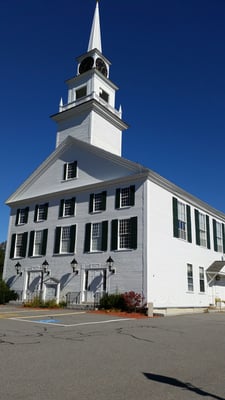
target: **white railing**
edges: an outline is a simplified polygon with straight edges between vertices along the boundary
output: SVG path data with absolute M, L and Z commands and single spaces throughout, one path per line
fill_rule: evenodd
M 59 112 L 65 111 L 69 109 L 73 108 L 85 102 L 87 102 L 93 99 L 97 100 L 99 103 L 105 107 L 110 111 L 115 114 L 118 118 L 121 118 L 121 112 L 117 110 L 111 106 L 103 99 L 98 95 L 97 96 L 96 92 L 92 92 L 91 94 L 83 97 L 79 99 L 69 103 L 65 105 L 60 104 L 59 108 Z

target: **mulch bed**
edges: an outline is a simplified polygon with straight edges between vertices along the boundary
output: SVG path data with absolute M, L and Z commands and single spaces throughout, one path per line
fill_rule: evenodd
M 149 318 L 148 316 L 142 313 L 129 312 L 131 313 L 119 311 L 113 310 L 92 310 L 94 311 L 90 311 L 90 313 L 114 316 L 122 318 L 129 318 L 140 319 L 144 319 Z

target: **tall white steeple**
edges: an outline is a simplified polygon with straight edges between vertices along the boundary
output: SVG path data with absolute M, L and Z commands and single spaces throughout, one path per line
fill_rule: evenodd
M 92 25 L 90 37 L 88 47 L 88 52 L 96 48 L 97 49 L 101 52 L 102 52 L 101 37 L 100 21 L 99 12 L 99 2 L 97 1 Z
M 59 112 L 51 117 L 57 123 L 58 127 L 56 147 L 69 135 L 110 152 L 121 156 L 122 150 L 122 131 L 128 128 L 126 123 L 122 121 L 122 111 L 115 108 L 115 94 L 118 88 L 109 78 L 110 62 L 102 53 L 101 36 L 99 12 L 99 3 L 97 0 L 94 14 L 87 52 L 77 58 L 78 64 L 77 71 L 77 75 L 66 81 L 68 88 L 68 97 L 67 102 L 60 101 Z

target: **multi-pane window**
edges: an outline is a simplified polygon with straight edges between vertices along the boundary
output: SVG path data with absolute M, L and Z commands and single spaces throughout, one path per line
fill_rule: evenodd
M 95 194 L 94 196 L 93 211 L 100 211 L 102 208 L 102 195 L 100 194 Z
M 186 208 L 185 204 L 178 201 L 178 227 L 179 237 L 185 240 L 186 240 L 187 234 L 187 223 Z
M 42 242 L 43 238 L 43 231 L 36 231 L 35 234 L 34 249 L 34 253 L 35 257 L 37 255 L 41 255 Z
M 191 221 L 191 213 L 190 206 L 180 201 L 175 198 L 173 198 L 173 231 L 174 237 L 179 238 L 185 240 L 189 242 L 192 242 Z
M 133 184 L 132 186 L 124 188 L 120 188 L 116 189 L 116 195 L 115 204 L 116 208 L 128 207 L 129 206 L 134 206 L 135 202 L 135 187 Z
M 119 221 L 119 248 L 122 249 L 129 249 L 131 245 L 131 223 L 130 219 L 124 219 Z
M 128 219 L 114 220 L 112 221 L 111 242 L 111 250 L 130 249 L 136 249 L 137 247 L 137 217 L 133 217 Z
M 30 257 L 35 256 L 41 256 L 46 254 L 47 241 L 48 233 L 48 229 L 43 229 L 45 230 L 32 231 L 30 232 L 29 249 L 28 254 Z
M 55 241 L 54 252 L 55 254 L 59 254 L 74 253 L 75 245 L 76 229 L 76 225 L 70 225 L 72 226 L 58 227 L 56 228 L 55 237 Z
M 74 216 L 75 210 L 75 197 L 73 198 L 64 200 L 64 199 L 60 201 L 59 217 L 63 217 Z
M 12 236 L 11 243 L 10 258 L 17 258 L 24 257 L 26 256 L 27 240 L 28 233 L 26 232 L 18 234 L 13 234 Z
M 16 221 L 16 225 L 20 225 L 25 224 L 29 221 L 28 220 L 29 207 L 27 207 L 25 208 L 17 209 Z
M 70 251 L 70 227 L 66 226 L 68 227 L 63 227 L 61 233 L 61 247 L 60 252 L 63 253 L 69 253 Z
M 91 194 L 90 196 L 89 205 L 89 212 L 97 212 L 106 210 L 106 197 L 107 193 L 108 192 L 104 191 L 103 192 L 95 194 Z
M 218 222 L 216 224 L 216 234 L 217 244 L 217 248 L 219 252 L 223 252 L 223 241 L 222 228 L 222 224 Z
M 188 291 L 193 292 L 194 288 L 193 281 L 193 266 L 191 264 L 187 264 L 187 279 Z
M 206 215 L 201 213 L 199 213 L 199 227 L 200 241 L 200 245 L 206 247 L 207 243 L 207 234 L 206 219 Z
M 92 225 L 92 229 L 91 246 L 91 250 L 94 251 L 101 251 L 102 247 L 102 224 L 100 223 L 93 223 Z
M 16 237 L 15 253 L 15 257 L 22 257 L 23 255 L 22 256 L 23 244 L 23 234 L 18 234 Z
M 196 237 L 196 244 L 207 248 L 210 249 L 210 239 L 209 220 L 209 216 L 200 212 L 199 211 L 195 209 L 195 217 Z
M 36 205 L 35 210 L 34 216 L 34 220 L 35 222 L 39 222 L 42 221 L 47 220 L 48 210 L 48 203 L 46 203 L 44 204 Z
M 204 269 L 203 267 L 199 267 L 199 282 L 200 292 L 205 292 L 205 282 L 204 273 Z
M 64 216 L 71 216 L 72 214 L 72 203 L 71 199 L 67 199 L 69 200 L 65 200 L 64 205 Z
M 108 239 L 108 221 L 102 221 L 104 222 L 94 223 L 87 223 L 85 229 L 85 236 L 84 251 L 87 252 L 103 251 L 107 251 Z
M 214 249 L 215 251 L 224 253 L 225 251 L 225 233 L 224 224 L 221 223 L 213 219 L 213 227 L 214 245 Z
M 75 161 L 73 162 L 69 162 L 64 164 L 64 180 L 69 180 L 77 177 L 77 162 Z

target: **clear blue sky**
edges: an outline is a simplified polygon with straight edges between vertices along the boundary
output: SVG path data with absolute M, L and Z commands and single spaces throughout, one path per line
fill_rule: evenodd
M 112 61 L 110 79 L 120 87 L 117 97 L 117 107 L 122 103 L 124 120 L 131 126 L 123 138 L 123 156 L 147 166 L 184 189 L 225 213 L 225 14 L 225 0 L 100 0 L 100 8 L 103 54 Z M 64 81 L 76 74 L 76 57 L 86 52 L 95 5 L 95 0 L 44 0 L 34 1 L 2 0 L 0 17 L 0 52 L 1 56 L 0 75 L 1 142 L 0 231 L 0 242 L 6 240 L 9 210 L 3 203 L 55 148 L 56 126 L 49 116 L 57 112 L 60 96 L 66 101 L 67 91 Z

